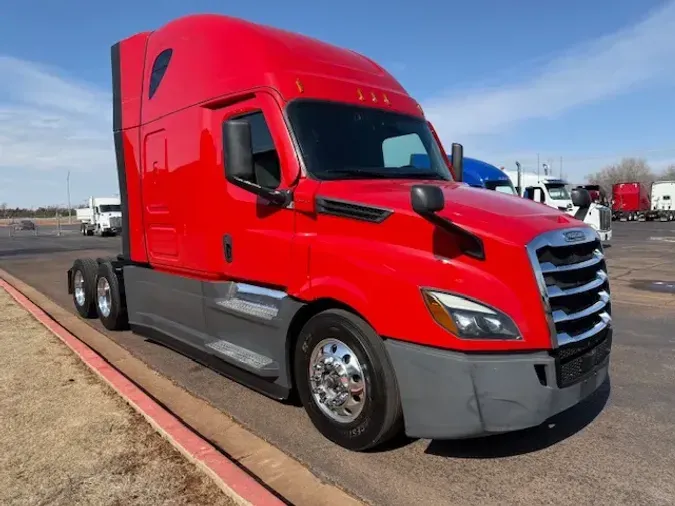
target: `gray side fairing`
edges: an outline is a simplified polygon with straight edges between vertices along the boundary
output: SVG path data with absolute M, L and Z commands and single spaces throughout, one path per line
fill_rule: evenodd
M 123 268 L 129 322 L 133 331 L 165 345 L 247 386 L 277 399 L 287 399 L 292 387 L 288 339 L 288 331 L 293 317 L 304 304 L 292 298 L 284 292 L 241 283 L 205 281 L 159 272 L 150 268 L 128 265 Z

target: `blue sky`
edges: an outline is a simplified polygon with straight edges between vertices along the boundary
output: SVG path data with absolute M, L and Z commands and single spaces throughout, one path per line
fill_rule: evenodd
M 368 55 L 389 69 L 422 104 L 447 147 L 453 141 L 463 142 L 466 155 L 509 167 L 518 159 L 524 167 L 536 170 L 537 153 L 557 171 L 562 155 L 564 172 L 575 181 L 582 181 L 585 175 L 625 156 L 644 156 L 656 170 L 675 162 L 675 96 L 672 91 L 675 75 L 675 2 L 659 0 L 570 0 L 563 2 L 520 0 L 506 3 L 502 0 L 387 2 L 383 0 L 326 2 L 260 0 L 256 2 L 117 0 L 111 3 L 74 0 L 4 3 L 0 23 L 0 202 L 23 206 L 66 203 L 66 173 L 71 169 L 71 202 L 77 205 L 89 195 L 110 195 L 118 192 L 112 145 L 109 52 L 112 43 L 135 32 L 156 28 L 170 19 L 193 12 L 215 12 L 237 16 L 314 36 Z

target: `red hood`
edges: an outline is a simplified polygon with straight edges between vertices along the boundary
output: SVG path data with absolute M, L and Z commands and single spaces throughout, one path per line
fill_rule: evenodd
M 525 244 L 537 235 L 546 231 L 573 226 L 585 226 L 584 224 L 563 213 L 544 204 L 536 203 L 528 199 L 493 191 L 476 188 L 460 183 L 430 181 L 442 188 L 445 198 L 445 208 L 437 214 L 484 237 L 490 236 L 505 242 Z M 388 208 L 398 212 L 414 215 L 411 203 L 411 187 L 420 181 L 399 180 L 357 181 L 322 181 L 318 194 L 323 197 L 328 197 Z

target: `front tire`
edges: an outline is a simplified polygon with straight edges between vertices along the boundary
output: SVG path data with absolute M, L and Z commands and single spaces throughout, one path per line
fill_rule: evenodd
M 318 313 L 308 321 L 299 335 L 294 358 L 294 367 L 298 394 L 311 421 L 323 436 L 342 447 L 355 451 L 364 451 L 383 444 L 398 434 L 402 430 L 403 421 L 399 390 L 394 371 L 381 338 L 363 319 L 345 310 L 333 309 Z
M 96 284 L 96 310 L 99 318 L 106 329 L 111 330 L 122 330 L 128 328 L 128 317 L 124 289 L 123 284 L 117 274 L 112 264 L 106 261 L 101 263 L 98 268 L 98 274 Z

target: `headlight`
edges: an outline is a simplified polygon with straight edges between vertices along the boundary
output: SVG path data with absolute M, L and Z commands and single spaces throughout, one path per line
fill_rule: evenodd
M 430 290 L 423 289 L 422 293 L 426 304 L 436 322 L 453 334 L 461 338 L 472 339 L 521 339 L 520 332 L 512 320 L 505 314 L 495 309 L 456 295 Z

